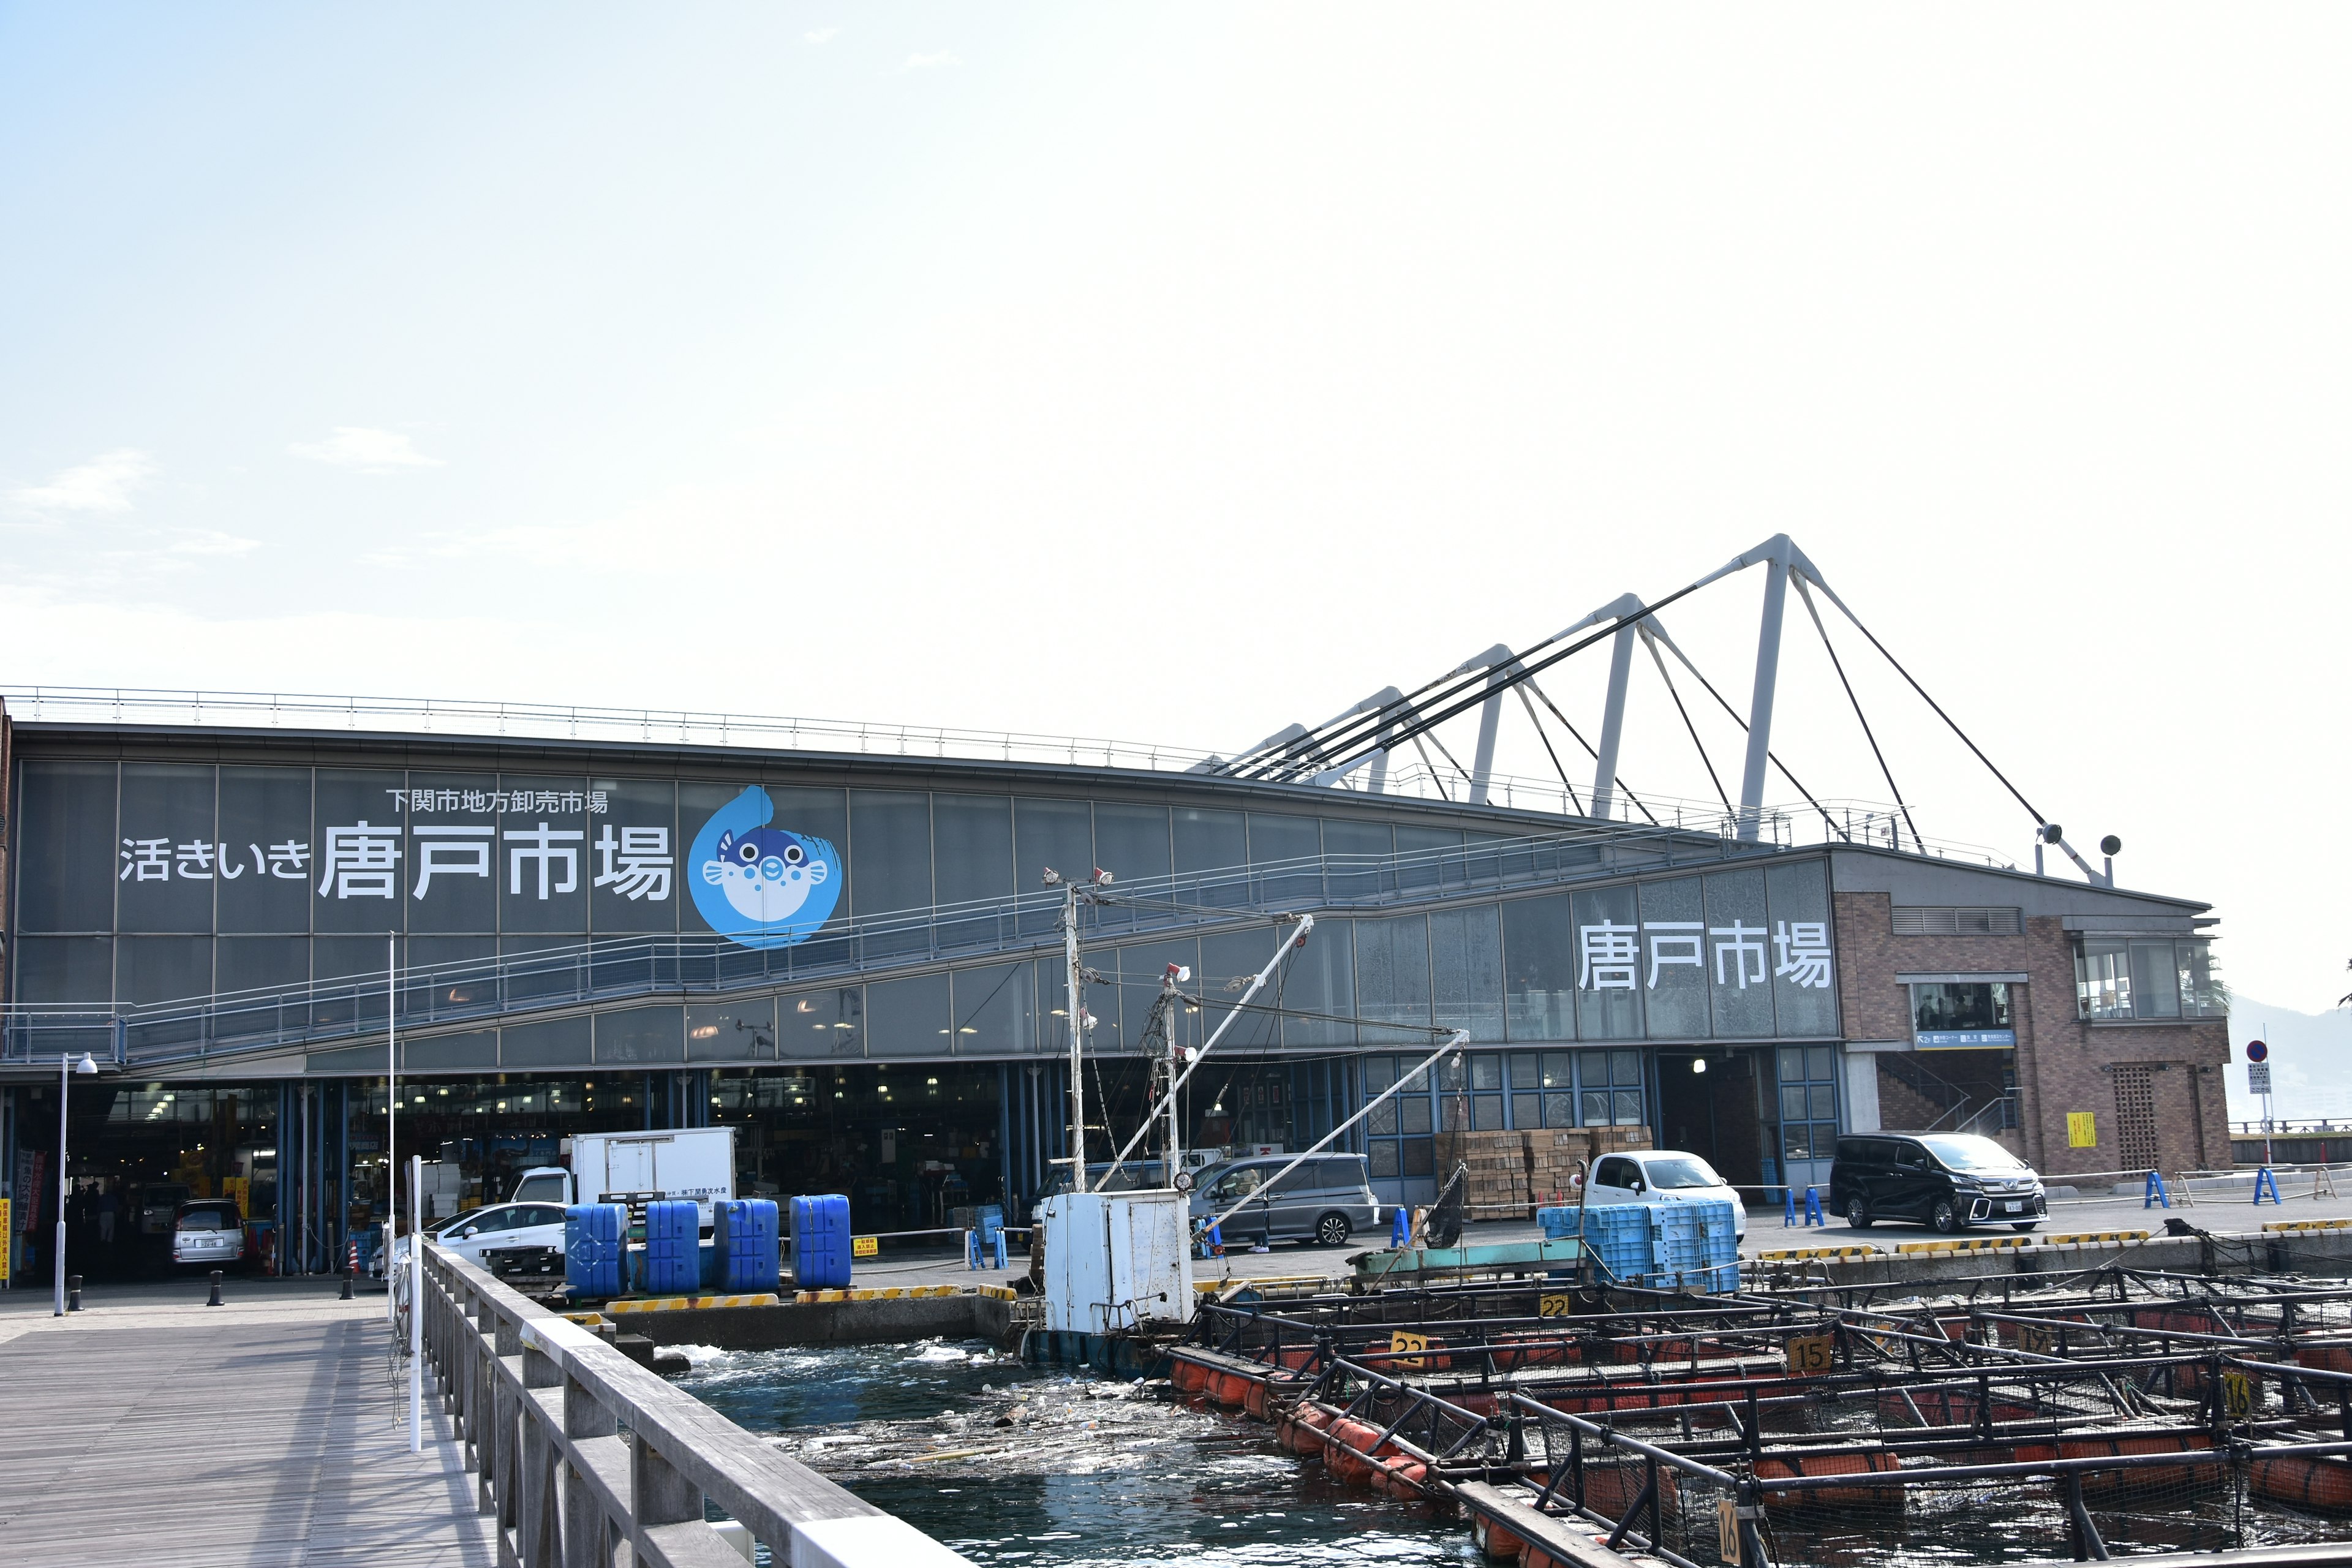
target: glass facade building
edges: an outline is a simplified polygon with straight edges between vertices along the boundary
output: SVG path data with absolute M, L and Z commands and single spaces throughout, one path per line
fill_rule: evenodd
M 1434 1195 L 1433 1135 L 1448 1128 L 1663 1127 L 1658 1051 L 1698 1046 L 1754 1053 L 1759 1119 L 1782 1043 L 1835 1041 L 1840 1007 L 1824 856 L 1662 831 L 1623 843 L 1573 819 L 1307 788 L 1086 769 L 365 737 L 20 731 L 11 783 L 4 1070 L 88 1048 L 112 1069 L 86 1098 L 89 1179 L 272 1196 L 289 1250 L 323 1258 L 382 1203 L 386 1015 L 400 1028 L 402 1144 L 442 1153 L 464 1202 L 482 1201 L 576 1131 L 733 1124 L 742 1177 L 785 1191 L 845 1190 L 862 1227 L 920 1227 L 971 1202 L 1024 1202 L 1065 1151 L 1070 1005 L 1049 868 L 1116 873 L 1107 897 L 1082 910 L 1092 1154 L 1132 1132 L 1145 1105 L 1152 1007 L 1171 964 L 1192 975 L 1168 1028 L 1192 1047 L 1224 1031 L 1180 1110 L 1189 1145 L 1301 1147 L 1331 1130 L 1459 1029 L 1471 1046 L 1346 1136 L 1394 1202 Z M 1241 994 L 1305 913 L 1314 927 L 1249 1007 Z

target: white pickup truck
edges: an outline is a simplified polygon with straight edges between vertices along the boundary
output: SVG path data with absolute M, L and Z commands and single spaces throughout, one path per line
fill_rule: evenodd
M 511 1196 L 515 1202 L 539 1201 L 567 1205 L 601 1201 L 609 1194 L 657 1193 L 669 1199 L 690 1199 L 698 1203 L 702 1227 L 712 1224 L 713 1205 L 735 1197 L 735 1127 L 573 1135 L 566 1141 L 570 1166 L 536 1167 L 523 1173 Z

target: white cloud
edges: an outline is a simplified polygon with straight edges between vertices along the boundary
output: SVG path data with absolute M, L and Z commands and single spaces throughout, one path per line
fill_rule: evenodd
M 823 45 L 839 36 L 842 31 L 837 26 L 811 30 L 804 35 L 805 41 L 812 45 Z
M 131 494 L 155 469 L 145 453 L 132 448 L 121 448 L 99 455 L 87 463 L 58 472 L 46 485 L 24 488 L 14 491 L 11 499 L 20 506 L 36 510 L 55 511 L 119 512 L 131 510 Z
M 899 68 L 901 73 L 934 68 L 957 66 L 962 63 L 952 52 L 943 50 L 935 52 L 910 55 Z
M 259 541 L 208 530 L 185 532 L 168 547 L 173 553 L 217 556 L 243 555 L 259 547 Z
M 367 473 L 387 473 L 404 468 L 441 466 L 441 460 L 417 452 L 407 435 L 397 432 L 365 427 L 338 426 L 329 439 L 316 443 L 296 443 L 288 449 L 297 456 Z

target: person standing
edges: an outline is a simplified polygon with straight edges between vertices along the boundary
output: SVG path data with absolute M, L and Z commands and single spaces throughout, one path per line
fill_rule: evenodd
M 102 1248 L 111 1249 L 114 1245 L 120 1202 L 111 1185 L 102 1188 L 96 1201 L 96 1213 L 99 1240 Z

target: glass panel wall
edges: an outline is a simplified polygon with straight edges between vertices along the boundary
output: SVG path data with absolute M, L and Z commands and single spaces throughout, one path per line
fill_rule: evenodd
M 2226 1016 L 2229 1000 L 2207 939 L 2084 938 L 2075 951 L 2078 1016 L 2091 1021 L 2141 1021 Z

